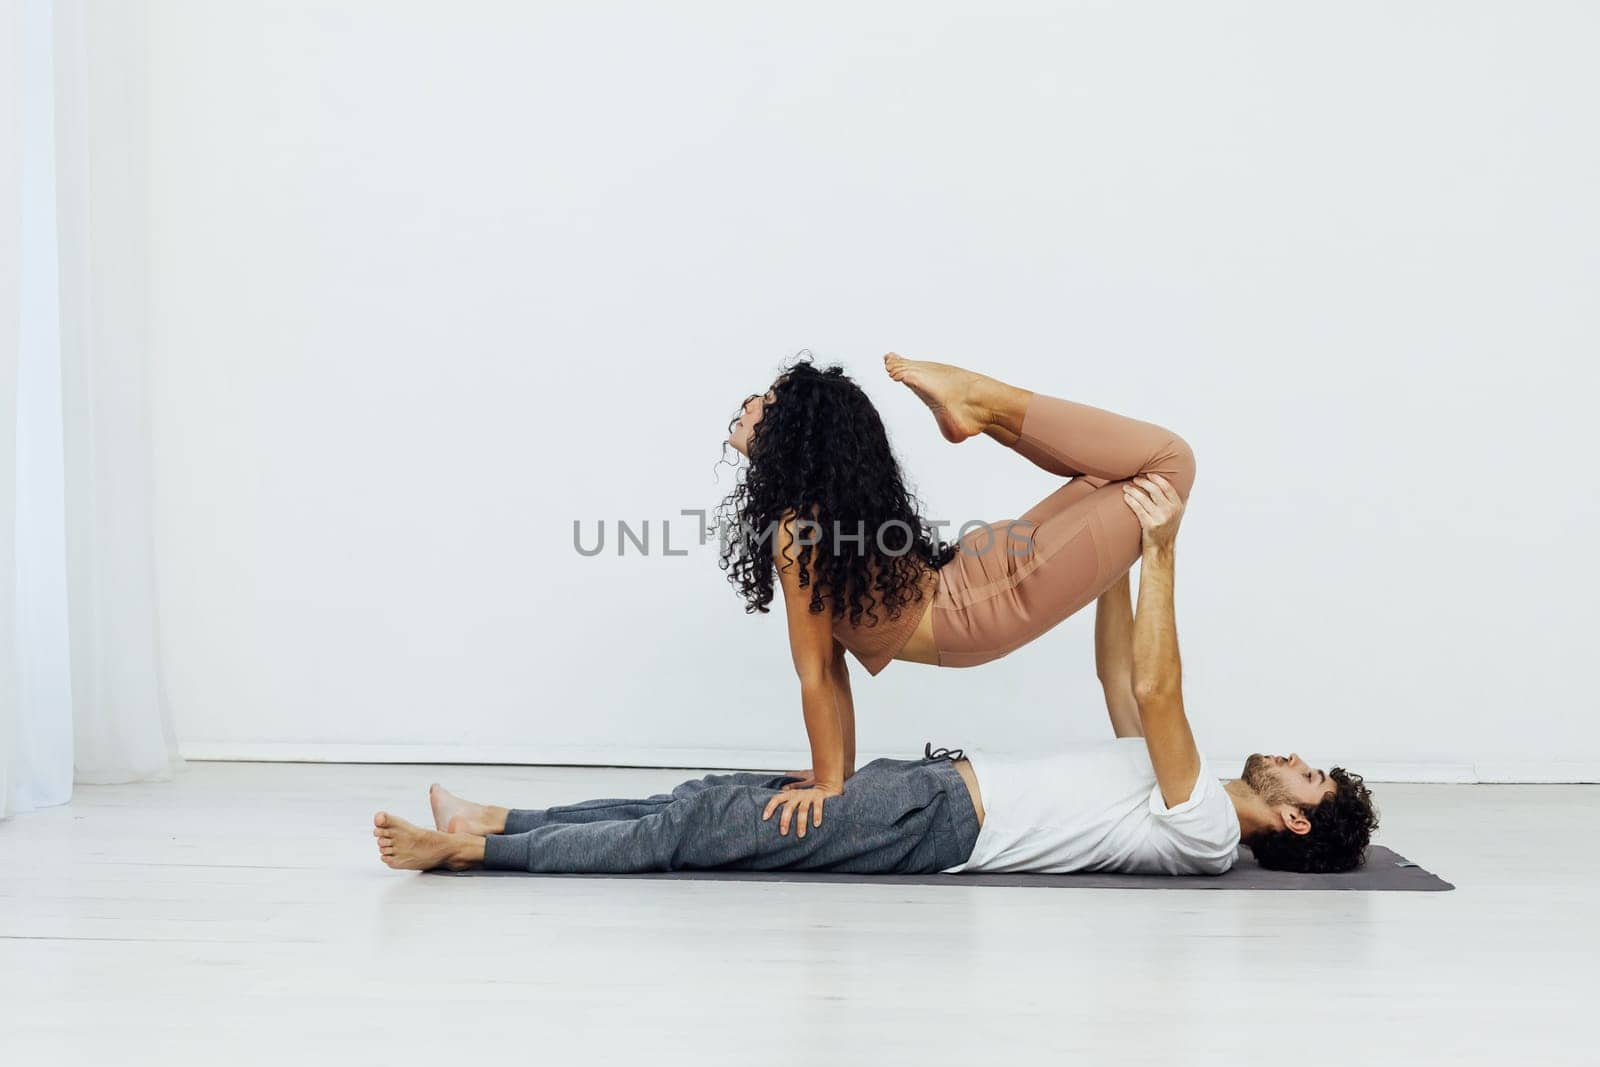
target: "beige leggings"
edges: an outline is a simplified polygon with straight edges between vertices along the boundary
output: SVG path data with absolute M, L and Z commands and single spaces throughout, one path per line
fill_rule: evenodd
M 1094 407 L 1034 392 L 1027 403 L 1019 438 L 1012 448 L 1048 472 L 1071 479 L 1017 519 L 999 520 L 960 536 L 958 553 L 941 569 L 933 604 L 933 632 L 941 667 L 969 667 L 997 659 L 1041 635 L 1095 599 L 1140 557 L 1141 531 L 1137 517 L 1122 496 L 1125 481 L 1139 474 L 1161 473 L 1186 501 L 1195 477 L 1194 453 L 1183 439 L 1165 428 Z

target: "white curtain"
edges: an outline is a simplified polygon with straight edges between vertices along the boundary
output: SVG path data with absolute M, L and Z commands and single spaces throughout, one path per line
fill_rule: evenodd
M 69 800 L 73 781 L 102 783 L 168 778 L 180 765 L 161 680 L 156 621 L 147 407 L 146 250 L 144 4 L 99 4 L 84 0 L 5 0 L 0 31 L 0 343 L 0 816 Z

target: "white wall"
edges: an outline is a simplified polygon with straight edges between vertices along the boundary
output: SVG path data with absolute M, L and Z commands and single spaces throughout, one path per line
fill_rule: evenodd
M 159 575 L 165 667 L 186 753 L 802 766 L 806 742 L 780 613 L 747 617 L 706 544 L 681 557 L 579 557 L 571 521 L 660 519 L 717 503 L 733 479 L 712 477 L 728 418 L 798 348 L 847 363 L 879 405 L 929 513 L 959 519 L 1018 515 L 1055 481 L 989 440 L 946 446 L 915 399 L 881 376 L 882 351 L 942 359 L 1173 427 L 1196 447 L 1200 470 L 1180 547 L 1179 607 L 1189 707 L 1204 749 L 1221 762 L 1263 749 L 1405 778 L 1593 778 L 1600 769 L 1600 728 L 1588 664 L 1597 632 L 1595 437 L 1600 227 L 1595 8 L 1576 3 L 1139 4 L 831 4 L 212 3 L 170 0 L 150 6 L 151 307 Z M 1008 659 L 966 672 L 900 664 L 855 682 L 863 758 L 942 745 L 1013 749 L 1105 733 L 1086 611 Z

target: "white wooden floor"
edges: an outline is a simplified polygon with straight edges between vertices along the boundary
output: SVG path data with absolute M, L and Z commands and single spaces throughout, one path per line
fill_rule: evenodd
M 425 785 L 435 778 L 470 797 L 527 807 L 661 791 L 696 772 L 593 769 L 192 763 L 175 783 L 80 789 L 73 804 L 0 821 L 0 1065 L 227 1062 L 414 1063 L 424 1056 L 557 1064 L 841 1064 L 874 1063 L 1294 1064 L 1595 1063 L 1599 786 L 1378 786 L 1383 823 L 1380 840 L 1458 885 L 1451 893 L 1143 891 L 445 877 L 392 872 L 377 861 L 368 826 L 378 806 L 425 819 Z

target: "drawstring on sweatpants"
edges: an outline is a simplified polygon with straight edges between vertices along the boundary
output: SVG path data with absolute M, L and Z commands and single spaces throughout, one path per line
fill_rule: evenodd
M 924 760 L 948 759 L 952 762 L 964 759 L 964 753 L 962 749 L 951 749 L 942 747 L 936 751 L 932 750 L 931 742 L 925 742 Z

